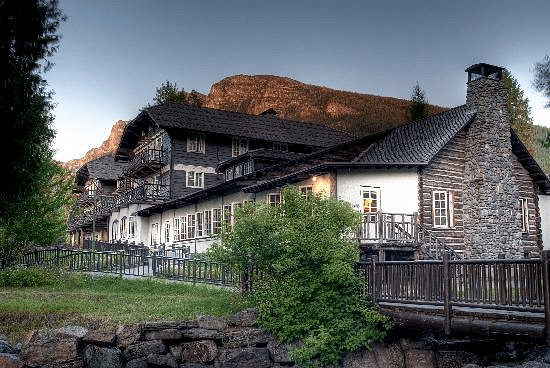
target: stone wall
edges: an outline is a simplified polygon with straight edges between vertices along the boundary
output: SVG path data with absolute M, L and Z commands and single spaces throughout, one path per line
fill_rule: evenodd
M 468 83 L 467 104 L 470 108 L 477 110 L 477 114 L 467 131 L 465 150 L 464 207 L 464 238 L 466 254 L 471 258 L 481 258 L 488 259 L 497 258 L 498 254 L 506 254 L 506 258 L 522 258 L 523 254 L 518 192 L 519 188 L 514 172 L 510 128 L 506 106 L 505 93 L 502 81 L 483 77 Z
M 80 368 L 93 368 L 184 367 L 188 368 L 227 367 L 260 368 L 297 367 L 288 357 L 287 346 L 277 343 L 271 335 L 254 326 L 256 310 L 245 310 L 227 318 L 202 317 L 192 321 L 178 322 L 159 322 L 130 326 L 120 326 L 115 330 L 96 330 L 75 326 L 63 327 L 55 330 L 31 332 L 21 347 L 10 347 L 5 337 L 0 336 L 0 367 Z M 376 344 L 371 351 L 361 350 L 345 354 L 339 368 L 458 368 L 467 366 L 471 368 L 486 366 L 495 362 L 507 362 L 506 367 L 540 367 L 550 367 L 550 349 L 532 342 L 525 343 L 511 341 L 474 341 L 466 339 L 456 339 L 438 338 L 432 334 L 424 332 L 420 333 L 398 330 L 383 344 Z

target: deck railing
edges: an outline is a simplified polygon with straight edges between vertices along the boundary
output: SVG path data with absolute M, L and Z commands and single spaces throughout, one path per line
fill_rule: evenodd
M 448 293 L 449 303 L 455 306 L 467 306 L 481 308 L 503 308 L 516 310 L 543 311 L 544 304 L 543 287 L 543 264 L 541 259 L 496 260 L 450 260 L 448 255 L 441 261 L 381 262 L 373 262 L 358 263 L 357 267 L 364 273 L 366 291 L 377 301 L 439 305 L 445 305 L 445 294 Z
M 72 271 L 95 272 L 108 273 L 141 277 L 159 277 L 191 282 L 204 283 L 236 287 L 241 285 L 242 275 L 221 263 L 197 259 L 185 259 L 165 256 L 153 250 L 148 256 L 137 252 L 80 250 L 66 249 L 58 247 L 52 248 L 37 249 L 30 253 L 24 255 L 17 260 L 17 264 L 28 266 L 32 265 L 62 267 Z
M 143 177 L 148 175 L 160 169 L 164 163 L 165 159 L 165 151 L 161 149 L 147 147 L 138 153 L 132 158 L 127 167 L 124 171 L 124 175 L 130 177 Z
M 358 240 L 362 243 L 371 243 L 375 242 L 382 243 L 390 242 L 398 244 L 409 245 L 416 242 L 417 234 L 417 214 L 400 214 L 378 212 L 370 214 L 363 215 L 363 221 L 357 233 Z

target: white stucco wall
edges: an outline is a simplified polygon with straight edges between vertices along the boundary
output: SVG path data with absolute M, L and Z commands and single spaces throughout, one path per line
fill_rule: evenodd
M 138 211 L 145 208 L 150 207 L 150 205 L 144 204 L 131 204 L 127 207 L 121 208 L 117 211 L 113 211 L 109 219 L 109 241 L 115 241 L 120 240 L 132 242 L 135 242 L 135 244 L 143 243 L 144 244 L 148 244 L 147 239 L 148 234 L 149 236 L 148 223 L 148 219 L 133 215 Z M 120 221 L 124 217 L 130 218 L 128 217 L 133 216 L 136 222 L 135 234 L 133 238 L 128 238 L 130 237 L 120 239 L 120 233 L 118 239 L 112 239 L 112 225 L 114 221 Z
M 368 187 L 380 188 L 380 210 L 387 213 L 406 213 L 411 214 L 419 211 L 418 192 L 418 174 L 416 169 L 340 169 L 337 173 L 337 198 L 347 201 L 359 210 L 362 204 L 362 190 Z
M 538 198 L 539 208 L 541 221 L 542 239 L 543 249 L 550 250 L 550 196 L 546 195 L 539 195 Z

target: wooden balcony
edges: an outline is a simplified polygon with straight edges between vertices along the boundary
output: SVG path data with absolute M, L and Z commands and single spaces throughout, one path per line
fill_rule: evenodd
M 142 178 L 152 174 L 158 172 L 164 164 L 165 156 L 166 152 L 160 149 L 147 148 L 135 155 L 128 165 L 124 172 L 124 175 L 131 178 Z
M 360 245 L 397 246 L 413 246 L 417 245 L 418 221 L 416 213 L 412 214 L 398 214 L 377 212 L 370 214 L 365 214 L 363 222 L 358 230 L 357 235 Z
M 167 185 L 145 183 L 126 191 L 114 197 L 114 202 L 112 207 L 120 208 L 132 203 L 155 203 L 160 202 L 169 198 L 169 186 Z

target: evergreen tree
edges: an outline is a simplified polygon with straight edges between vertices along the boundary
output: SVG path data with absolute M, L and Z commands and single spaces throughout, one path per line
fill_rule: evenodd
M 524 96 L 524 93 L 517 81 L 508 70 L 504 70 L 503 75 L 503 81 L 506 93 L 507 105 L 507 109 L 511 126 L 517 134 L 528 150 L 532 153 L 535 151 L 534 146 L 534 142 L 535 132 L 531 115 L 531 107 L 530 109 L 528 98 Z
M 548 102 L 545 106 L 546 108 L 550 108 L 550 56 L 546 55 L 541 62 L 536 62 L 534 71 L 535 73 L 535 78 L 533 82 L 534 86 L 538 92 L 542 92 L 548 98 Z
M 411 104 L 408 112 L 408 116 L 411 121 L 417 121 L 423 119 L 428 116 L 427 109 L 427 102 L 425 98 L 425 94 L 422 90 L 417 82 L 413 90 L 411 97 Z
M 187 93 L 183 90 L 185 89 L 178 90 L 176 83 L 172 83 L 169 81 L 163 82 L 160 88 L 156 88 L 156 94 L 153 101 L 157 104 L 161 104 L 170 102 L 186 104 L 188 103 Z
M 52 65 L 48 59 L 57 49 L 59 37 L 56 32 L 61 21 L 65 19 L 58 7 L 58 0 L 0 0 L 0 117 L 0 136 L 4 138 L 0 148 L 0 218 L 6 215 L 6 211 L 16 203 L 32 195 L 42 180 L 41 176 L 42 168 L 52 157 L 50 145 L 54 137 L 54 131 L 51 126 L 53 120 L 51 94 L 45 90 L 46 83 L 41 74 L 49 69 Z

